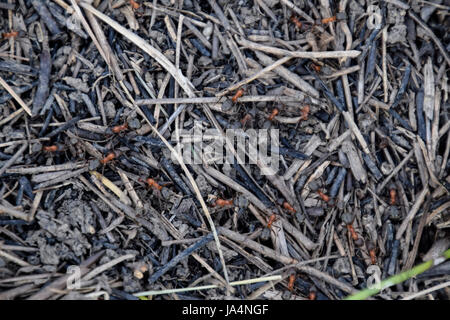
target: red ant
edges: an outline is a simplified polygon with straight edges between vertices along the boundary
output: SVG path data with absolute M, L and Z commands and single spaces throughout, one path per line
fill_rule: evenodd
M 317 192 L 319 196 L 323 201 L 328 202 L 330 201 L 330 197 L 319 190 L 317 190 Z
M 321 68 L 321 66 L 319 65 L 317 65 L 313 63 L 311 63 L 311 67 L 318 73 L 320 72 Z
M 151 178 L 147 178 L 146 181 L 149 185 L 151 187 L 159 191 L 162 189 L 162 185 L 161 187 L 155 180 Z
M 351 237 L 357 246 L 361 246 L 363 243 L 354 229 L 353 224 L 353 219 L 352 215 L 348 214 L 349 213 L 344 213 L 342 217 L 342 220 L 345 224 L 351 236 Z
M 296 25 L 297 27 L 297 28 L 301 29 L 303 24 L 300 21 L 295 15 L 293 15 L 290 17 L 290 21 Z
M 376 252 L 375 254 L 375 249 L 371 249 L 373 250 L 369 250 L 370 258 L 371 258 L 371 262 L 372 264 L 376 264 L 377 263 Z
M 267 225 L 267 228 L 271 229 L 272 225 L 275 221 L 277 219 L 277 215 L 275 214 L 276 213 L 272 214 L 269 218 Z
M 232 206 L 233 204 L 233 199 L 226 200 L 222 199 L 218 198 L 220 199 L 218 199 L 214 202 L 214 206 L 224 207 L 227 206 Z
M 236 103 L 238 99 L 244 95 L 244 89 L 240 88 L 241 89 L 238 89 L 236 93 L 232 98 L 232 102 L 235 103 Z
M 111 130 L 112 132 L 117 134 L 118 133 L 119 133 L 128 129 L 128 124 L 126 123 L 122 125 L 120 125 L 114 126 Z
M 308 24 L 311 26 L 316 26 L 322 24 L 327 24 L 331 22 L 335 22 L 338 20 L 336 16 L 331 16 L 333 17 L 326 18 L 319 20 L 318 20 L 314 23 Z M 306 24 L 301 22 L 298 18 L 297 16 L 293 15 L 290 17 L 290 21 L 294 24 L 295 24 L 297 28 L 301 29 L 306 27 Z
M 294 287 L 295 279 L 296 277 L 294 273 L 293 273 L 289 276 L 288 289 L 291 293 L 292 292 Z
M 129 0 L 130 4 L 132 7 L 132 8 L 136 10 L 139 9 L 140 5 L 140 3 L 139 5 L 136 1 L 132 0 Z
M 117 156 L 115 152 L 110 152 L 106 157 L 100 160 L 100 163 L 104 165 L 110 161 L 116 158 L 116 156 Z
M 305 105 L 301 110 L 301 115 L 300 120 L 306 120 L 304 121 L 308 120 L 308 116 L 310 111 L 310 107 L 309 105 Z
M 283 208 L 294 214 L 295 212 L 296 214 L 296 211 L 289 203 L 285 201 L 283 204 Z
M 56 145 L 44 146 L 43 145 L 42 150 L 46 152 L 51 152 L 51 153 L 59 151 L 62 151 L 64 149 L 63 145 L 59 144 L 54 144 Z
M 352 224 L 347 224 L 347 228 L 350 233 L 353 240 L 356 241 L 358 240 L 358 235 L 354 229 Z
M 375 250 L 375 246 L 372 242 L 368 241 L 366 243 L 367 249 L 368 249 L 371 261 L 371 262 L 374 266 L 377 262 L 377 259 Z
M 393 187 L 390 191 L 390 203 L 391 205 L 395 205 L 396 203 L 396 194 L 397 194 L 395 189 Z
M 276 107 L 275 110 L 274 108 L 268 118 L 269 121 L 272 121 L 275 117 L 276 116 L 278 115 L 279 111 Z
M 2 36 L 4 38 L 13 38 L 18 36 L 19 34 L 19 32 L 17 31 L 12 31 L 8 33 L 3 33 Z
M 332 17 L 322 19 L 321 22 L 323 24 L 327 24 L 331 22 L 336 22 L 337 20 L 336 16 L 332 16 Z

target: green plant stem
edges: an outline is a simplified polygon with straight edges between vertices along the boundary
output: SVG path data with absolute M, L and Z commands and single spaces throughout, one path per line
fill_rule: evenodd
M 416 266 L 411 269 L 398 274 L 384 280 L 377 284 L 372 288 L 368 288 L 347 297 L 343 300 L 363 300 L 378 293 L 383 290 L 387 288 L 400 283 L 420 274 L 434 266 L 439 264 L 450 258 L 450 249 L 447 249 L 441 256 L 435 259 L 430 260 Z

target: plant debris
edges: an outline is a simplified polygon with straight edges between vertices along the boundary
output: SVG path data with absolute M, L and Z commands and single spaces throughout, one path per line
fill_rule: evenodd
M 135 299 L 144 295 L 157 299 L 267 299 L 314 300 L 343 299 L 388 278 L 406 272 L 426 260 L 439 264 L 407 280 L 368 295 L 375 299 L 448 299 L 449 263 L 440 258 L 450 243 L 450 132 L 448 87 L 450 60 L 450 7 L 440 2 L 389 0 L 384 1 L 222 0 L 147 1 L 137 0 L 23 0 L 0 3 L 0 299 Z M 69 274 L 79 271 L 75 287 Z

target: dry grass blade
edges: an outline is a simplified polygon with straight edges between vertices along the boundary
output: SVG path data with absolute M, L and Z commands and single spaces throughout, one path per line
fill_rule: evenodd
M 167 294 L 176 293 L 180 293 L 192 291 L 212 289 L 221 287 L 217 285 L 203 285 L 205 286 L 189 287 L 188 288 L 170 289 L 157 291 L 155 290 L 136 293 L 132 295 L 139 297 L 142 296 L 150 296 Z M 276 281 L 281 279 L 281 276 L 277 275 L 275 276 L 271 276 L 245 280 L 237 281 L 230 282 L 230 286 L 246 285 L 248 284 L 264 282 L 269 281 Z
M 32 114 L 31 110 L 25 103 L 14 91 L 6 82 L 1 76 L 0 78 L 0 85 L 4 87 L 7 92 L 16 100 L 26 113 L 30 116 L 32 116 Z
M 272 64 L 262 69 L 254 74 L 248 78 L 241 81 L 233 85 L 219 93 L 215 96 L 219 97 L 223 96 L 233 91 L 238 89 L 244 85 L 251 82 L 255 80 L 279 66 L 285 63 L 291 59 L 293 57 L 285 57 L 281 59 L 280 59 Z
M 321 52 L 305 51 L 291 51 L 269 46 L 263 45 L 241 38 L 237 40 L 239 44 L 247 48 L 251 49 L 265 52 L 281 56 L 300 58 L 313 59 L 338 58 L 344 58 L 342 57 L 350 58 L 354 58 L 360 56 L 361 52 L 357 50 L 341 51 L 325 51 Z

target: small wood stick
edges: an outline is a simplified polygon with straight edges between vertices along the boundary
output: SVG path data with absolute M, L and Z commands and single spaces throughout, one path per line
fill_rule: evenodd
M 27 221 L 28 221 L 28 215 L 20 211 L 13 208 L 10 208 L 3 205 L 0 205 L 0 215 L 3 214 L 7 214 L 13 217 Z
M 5 89 L 19 104 L 25 111 L 30 116 L 32 116 L 32 114 L 31 110 L 25 103 L 14 91 L 6 82 L 0 75 L 0 83 Z

